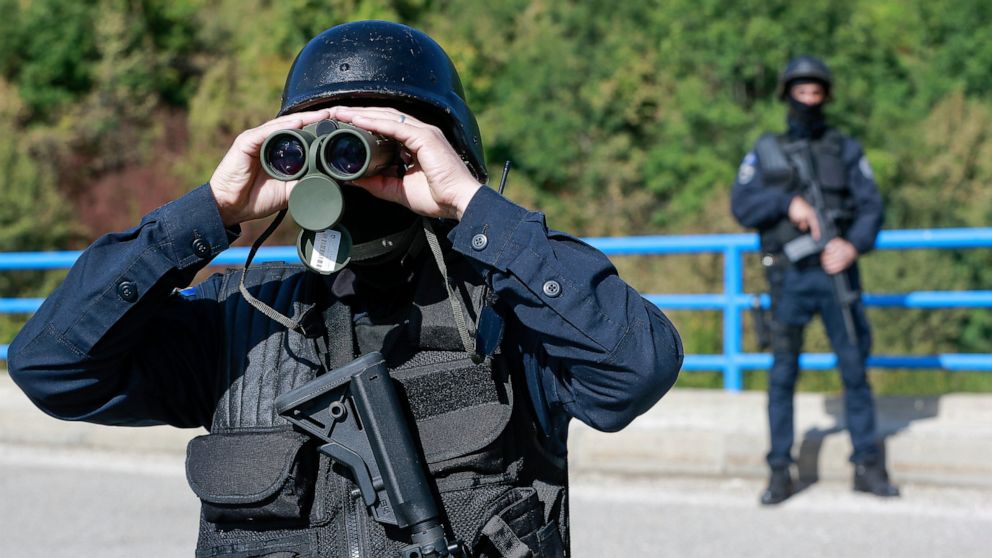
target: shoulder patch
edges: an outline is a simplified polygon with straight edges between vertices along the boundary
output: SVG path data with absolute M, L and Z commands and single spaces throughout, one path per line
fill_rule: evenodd
M 862 156 L 859 161 L 858 166 L 860 171 L 866 179 L 873 180 L 873 172 L 871 167 L 868 161 L 866 156 Z
M 753 179 L 756 171 L 755 166 L 757 162 L 757 158 L 753 152 L 748 152 L 744 158 L 738 170 L 737 179 L 740 184 L 747 184 Z

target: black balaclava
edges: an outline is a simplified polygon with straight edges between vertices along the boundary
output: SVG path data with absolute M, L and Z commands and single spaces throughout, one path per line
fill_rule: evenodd
M 795 99 L 790 92 L 787 97 L 789 108 L 787 119 L 788 129 L 788 136 L 793 139 L 819 139 L 828 128 L 823 110 L 824 103 L 813 105 L 807 105 Z M 805 83 L 823 83 L 816 80 L 797 80 L 787 85 L 790 91 L 793 86 Z
M 352 237 L 355 246 L 352 261 L 342 273 L 379 290 L 387 291 L 409 283 L 415 268 L 413 264 L 422 250 L 424 244 L 421 218 L 410 210 L 398 204 L 377 198 L 361 188 L 347 184 L 342 186 L 345 210 L 340 221 L 348 230 Z M 382 253 L 363 258 L 363 252 Z M 392 243 L 390 247 L 379 246 L 384 242 Z
M 410 227 L 419 217 L 409 209 L 399 204 L 377 198 L 362 188 L 348 184 L 342 184 L 342 194 L 345 208 L 339 222 L 347 228 L 355 245 L 358 245 L 400 232 Z

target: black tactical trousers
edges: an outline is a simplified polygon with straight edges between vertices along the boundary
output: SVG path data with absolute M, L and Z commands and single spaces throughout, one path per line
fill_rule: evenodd
M 805 326 L 817 313 L 821 317 L 828 337 L 836 356 L 844 388 L 845 420 L 853 445 L 851 462 L 860 463 L 877 461 L 879 451 L 876 441 L 875 406 L 865 364 L 871 345 L 870 330 L 861 301 L 852 304 L 851 310 L 858 339 L 858 344 L 851 343 L 846 331 L 841 307 L 833 290 L 831 278 L 818 266 L 804 267 L 787 266 L 769 271 L 773 300 L 772 346 L 774 361 L 769 373 L 768 406 L 771 446 L 766 460 L 772 468 L 785 467 L 792 462 L 791 451 L 794 440 L 794 394 L 799 372 L 798 360 Z M 857 267 L 848 270 L 852 289 L 860 289 Z

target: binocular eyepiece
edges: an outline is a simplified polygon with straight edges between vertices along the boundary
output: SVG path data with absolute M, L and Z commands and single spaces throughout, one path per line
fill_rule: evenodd
M 269 135 L 262 145 L 260 159 L 262 168 L 269 176 L 282 181 L 299 180 L 289 197 L 289 213 L 302 230 L 297 245 L 302 260 L 312 269 L 321 273 L 331 273 L 347 264 L 351 248 L 351 239 L 344 227 L 336 226 L 344 210 L 343 197 L 339 181 L 344 182 L 378 174 L 399 162 L 399 145 L 396 141 L 338 121 L 324 120 L 299 129 L 278 130 Z M 322 245 L 334 247 L 333 254 L 319 253 Z M 329 234 L 333 238 L 325 243 Z

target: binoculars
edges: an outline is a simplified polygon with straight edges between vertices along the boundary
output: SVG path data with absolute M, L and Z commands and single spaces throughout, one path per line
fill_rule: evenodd
M 348 264 L 351 248 L 351 238 L 346 229 L 338 224 L 345 207 L 340 183 L 378 174 L 399 162 L 399 145 L 396 141 L 335 120 L 324 120 L 299 129 L 285 129 L 274 132 L 267 137 L 262 146 L 260 156 L 262 169 L 270 176 L 281 181 L 299 180 L 290 195 L 288 209 L 291 216 L 302 229 L 297 244 L 300 257 L 307 266 L 320 273 L 329 274 Z

